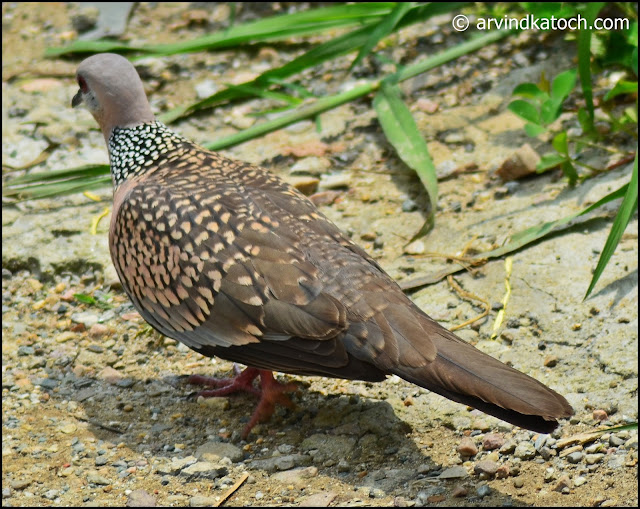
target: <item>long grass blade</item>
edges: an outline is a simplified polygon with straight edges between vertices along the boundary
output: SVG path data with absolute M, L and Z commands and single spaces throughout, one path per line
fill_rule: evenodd
M 371 28 L 367 25 L 319 45 L 288 63 L 278 68 L 268 70 L 253 80 L 244 83 L 241 85 L 266 89 L 272 84 L 325 62 L 356 50 L 364 45 L 370 37 Z M 206 98 L 185 106 L 181 105 L 161 115 L 159 119 L 167 124 L 198 111 L 217 106 L 226 102 L 248 97 L 252 95 L 238 89 L 234 90 L 225 89 Z M 435 15 L 464 6 L 465 2 L 455 2 L 446 4 L 438 3 L 418 6 L 410 10 L 397 24 L 398 29 L 423 20 Z
M 435 211 L 437 202 L 438 190 L 436 172 L 425 141 L 418 128 L 408 108 L 402 100 L 399 87 L 395 84 L 384 81 L 381 86 L 380 91 L 375 95 L 373 103 L 385 136 L 394 148 L 397 154 L 409 167 L 415 171 L 427 191 L 431 205 L 428 220 L 429 224 L 434 224 Z
M 631 179 L 629 183 L 621 205 L 618 211 L 592 277 L 590 284 L 584 298 L 585 299 L 590 295 L 600 277 L 614 252 L 627 226 L 632 215 L 637 208 L 638 202 L 638 156 L 637 149 Z
M 303 105 L 289 114 L 253 126 L 245 130 L 204 145 L 209 150 L 218 150 L 239 144 L 300 121 L 312 118 L 323 112 L 366 95 L 377 90 L 383 80 L 398 82 L 404 81 L 461 56 L 475 51 L 512 33 L 510 30 L 502 30 L 488 33 L 449 49 L 404 68 L 393 75 L 387 76 L 381 80 L 368 82 L 336 95 L 319 99 L 315 102 Z
M 56 57 L 64 54 L 109 51 L 135 51 L 145 54 L 168 55 L 232 47 L 244 44 L 268 41 L 283 40 L 291 37 L 318 33 L 325 30 L 351 26 L 361 24 L 371 24 L 388 15 L 396 4 L 389 2 L 364 2 L 354 4 L 331 6 L 288 14 L 273 16 L 255 21 L 233 26 L 206 36 L 183 42 L 154 45 L 128 45 L 120 43 L 115 44 L 108 41 L 78 41 L 60 48 L 49 48 L 44 55 L 48 57 Z
M 357 56 L 350 66 L 350 70 L 360 63 L 373 49 L 378 43 L 382 39 L 392 33 L 399 21 L 404 17 L 407 12 L 413 8 L 415 4 L 411 2 L 399 2 L 394 8 L 389 15 L 383 18 L 371 31 L 361 48 Z
M 528 228 L 512 236 L 510 242 L 499 248 L 486 252 L 475 255 L 474 258 L 478 259 L 489 258 L 496 258 L 515 251 L 548 235 L 555 232 L 560 228 L 566 225 L 578 217 L 586 214 L 609 202 L 623 197 L 627 191 L 629 184 L 626 184 L 617 190 L 607 195 L 595 203 L 581 211 L 576 212 L 557 220 L 548 222 Z

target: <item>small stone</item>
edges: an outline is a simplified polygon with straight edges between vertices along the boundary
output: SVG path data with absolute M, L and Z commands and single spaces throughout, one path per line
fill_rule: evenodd
M 555 486 L 554 485 L 553 491 L 559 492 L 563 492 L 566 489 L 570 489 L 571 485 L 571 482 L 568 476 L 569 475 L 563 475 L 558 481 Z
M 244 456 L 242 450 L 230 443 L 210 441 L 202 445 L 196 449 L 195 456 L 200 459 L 211 462 L 216 462 L 223 458 L 227 457 L 234 463 L 242 460 Z
M 601 453 L 596 453 L 598 454 L 588 454 L 585 456 L 585 460 L 588 465 L 591 465 L 596 464 L 601 462 L 605 456 L 605 455 Z
M 464 478 L 468 476 L 467 470 L 461 466 L 454 466 L 444 470 L 437 478 L 441 479 Z
M 478 496 L 481 498 L 483 498 L 487 496 L 491 493 L 491 489 L 488 485 L 484 484 L 478 487 L 476 491 Z
M 156 498 L 143 489 L 138 489 L 132 491 L 128 496 L 126 505 L 129 507 L 156 507 Z
M 492 450 L 499 449 L 505 444 L 505 439 L 502 434 L 490 433 L 485 435 L 482 441 L 482 446 L 483 450 L 488 451 Z
M 531 442 L 523 441 L 518 444 L 516 448 L 514 453 L 515 457 L 525 460 L 531 459 L 535 457 L 536 451 L 534 446 Z
M 474 472 L 477 474 L 485 474 L 486 476 L 493 477 L 496 473 L 499 466 L 496 462 L 488 460 L 483 460 L 478 462 L 474 466 Z
M 223 477 L 228 474 L 228 469 L 220 463 L 213 463 L 205 461 L 200 461 L 181 470 L 179 475 L 186 477 L 188 481 L 207 479 L 211 480 Z
M 503 181 L 507 181 L 516 180 L 536 173 L 536 167 L 540 157 L 536 151 L 528 144 L 524 144 L 523 146 L 514 152 L 514 154 L 504 161 L 496 173 Z
M 519 489 L 523 487 L 524 485 L 524 480 L 520 477 L 518 477 L 513 480 L 514 487 L 518 488 Z
M 49 500 L 53 500 L 58 497 L 59 493 L 59 491 L 54 489 L 49 489 L 51 490 L 47 490 L 43 495 L 43 497 Z
M 478 451 L 477 447 L 472 439 L 468 437 L 463 437 L 460 443 L 457 448 L 457 452 L 463 457 L 472 457 L 476 455 Z
M 579 476 L 574 479 L 573 483 L 575 487 L 581 486 L 587 482 L 587 478 L 583 476 Z
M 597 409 L 593 411 L 593 419 L 600 422 L 602 421 L 606 421 L 608 418 L 607 412 L 601 409 Z
M 551 355 L 553 356 L 547 356 L 544 361 L 544 366 L 549 367 L 555 367 L 558 363 L 558 358 L 559 357 Z
M 452 498 L 461 498 L 467 496 L 468 492 L 467 488 L 461 485 L 456 485 L 456 486 L 451 493 Z
M 17 490 L 22 490 L 27 487 L 32 483 L 32 479 L 21 479 L 17 480 L 10 481 L 10 485 L 12 489 Z
M 107 335 L 109 331 L 108 327 L 100 323 L 96 323 L 90 327 L 88 332 L 89 336 L 95 339 L 101 338 Z
M 508 440 L 499 450 L 499 452 L 504 455 L 508 455 L 513 453 L 516 449 L 516 444 L 513 440 Z
M 421 240 L 417 240 L 410 243 L 404 249 L 404 253 L 412 255 L 419 255 L 424 253 L 426 249 L 424 242 Z
M 87 476 L 87 480 L 89 483 L 98 485 L 107 486 L 111 484 L 111 481 L 96 472 L 90 472 Z
M 334 500 L 338 495 L 337 493 L 331 491 L 313 494 L 304 498 L 300 502 L 300 507 L 328 507 Z
M 215 507 L 219 502 L 219 500 L 213 497 L 209 497 L 200 495 L 196 495 L 189 500 L 189 507 Z
M 95 460 L 95 465 L 98 466 L 103 466 L 107 464 L 108 460 L 105 454 L 104 455 L 98 456 Z
M 576 451 L 567 455 L 566 458 L 568 462 L 574 464 L 579 463 L 582 459 L 584 455 L 583 452 Z

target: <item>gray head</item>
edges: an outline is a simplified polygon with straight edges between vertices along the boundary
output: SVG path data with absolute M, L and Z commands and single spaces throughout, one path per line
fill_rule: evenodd
M 151 110 L 140 78 L 132 64 L 125 58 L 116 54 L 105 53 L 92 56 L 86 59 L 79 65 L 76 75 L 77 81 L 80 88 L 72 100 L 72 108 L 83 103 L 99 124 L 106 142 L 108 141 L 112 131 L 115 127 L 130 127 L 153 121 L 154 116 Z

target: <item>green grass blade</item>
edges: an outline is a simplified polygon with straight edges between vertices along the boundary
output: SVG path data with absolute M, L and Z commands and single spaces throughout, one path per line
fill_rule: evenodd
M 603 272 L 606 266 L 614 252 L 627 226 L 632 215 L 637 208 L 638 200 L 638 154 L 636 149 L 636 154 L 630 183 L 629 183 L 621 205 L 618 211 L 599 259 L 590 284 L 584 298 L 585 299 L 589 296 Z
M 47 181 L 57 181 L 69 178 L 90 178 L 110 174 L 110 170 L 109 165 L 101 164 L 97 165 L 84 165 L 79 167 L 68 169 L 27 174 L 13 178 L 8 181 L 8 186 L 14 186 L 32 183 L 41 183 Z
M 249 128 L 229 136 L 222 138 L 210 143 L 204 144 L 204 147 L 210 150 L 218 150 L 239 144 L 264 135 L 268 133 L 306 119 L 312 118 L 321 113 L 363 96 L 371 92 L 377 88 L 378 83 L 373 82 L 361 85 L 343 93 L 320 99 L 314 102 L 300 107 L 291 113 L 253 126 Z
M 556 231 L 578 217 L 586 214 L 609 202 L 623 197 L 627 191 L 629 184 L 626 184 L 617 190 L 607 195 L 595 203 L 581 211 L 576 212 L 557 220 L 548 222 L 528 228 L 512 236 L 509 243 L 496 249 L 476 255 L 474 258 L 482 259 L 499 257 L 517 250 L 550 234 Z
M 594 109 L 591 70 L 591 41 L 592 31 L 591 27 L 599 11 L 604 7 L 605 3 L 597 2 L 586 4 L 581 14 L 586 20 L 586 28 L 580 29 L 578 35 L 578 68 L 582 89 L 586 104 L 589 117 L 589 131 L 593 130 L 594 114 Z
M 278 68 L 268 70 L 253 80 L 241 84 L 255 87 L 268 88 L 273 82 L 277 82 L 327 61 L 356 50 L 366 43 L 371 30 L 371 26 L 365 26 L 319 45 L 292 61 Z M 213 107 L 226 102 L 248 97 L 250 95 L 237 90 L 231 90 L 225 89 L 197 102 L 175 108 L 159 116 L 159 120 L 167 124 L 198 111 Z M 398 24 L 397 29 L 421 21 L 437 14 L 463 6 L 466 2 L 457 3 L 420 5 L 409 11 Z M 465 50 L 461 54 L 465 54 Z
M 145 54 L 168 55 L 232 47 L 244 44 L 287 39 L 293 36 L 306 35 L 332 29 L 360 24 L 374 23 L 391 12 L 396 3 L 363 2 L 354 4 L 331 6 L 289 14 L 274 16 L 239 25 L 233 26 L 206 36 L 183 42 L 166 44 L 134 46 L 119 44 L 115 47 L 108 41 L 95 41 L 91 44 L 86 41 L 77 41 L 62 48 L 51 48 L 45 52 L 45 56 L 51 57 L 71 53 L 96 52 L 96 48 L 102 45 L 100 51 L 137 51 Z
M 363 84 L 343 93 L 319 99 L 313 103 L 301 106 L 296 110 L 284 116 L 255 125 L 245 130 L 204 145 L 207 149 L 216 150 L 227 148 L 245 142 L 300 121 L 312 118 L 323 112 L 355 99 L 359 98 L 378 89 L 382 80 Z M 488 33 L 404 68 L 400 71 L 383 79 L 400 82 L 413 77 L 468 53 L 475 51 L 512 33 L 508 30 L 502 30 Z
M 409 2 L 399 2 L 388 16 L 384 17 L 371 31 L 361 48 L 357 56 L 352 63 L 349 69 L 351 70 L 357 65 L 370 53 L 380 40 L 389 35 L 394 29 L 398 23 L 410 9 L 411 11 L 416 4 Z
M 3 196 L 15 198 L 19 201 L 31 199 L 39 199 L 43 198 L 67 195 L 106 187 L 111 185 L 111 176 L 104 176 L 102 177 L 75 179 L 62 182 L 39 184 L 27 187 L 9 188 L 3 189 Z
M 399 86 L 384 81 L 381 86 L 380 91 L 375 95 L 373 104 L 384 133 L 387 139 L 395 149 L 397 154 L 419 177 L 429 196 L 431 208 L 429 214 L 428 223 L 433 224 L 437 202 L 438 190 L 435 167 L 428 151 L 427 145 L 416 124 L 408 108 L 401 98 Z

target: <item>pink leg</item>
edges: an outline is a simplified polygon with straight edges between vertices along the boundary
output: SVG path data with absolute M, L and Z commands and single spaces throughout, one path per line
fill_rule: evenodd
M 241 391 L 248 392 L 259 396 L 259 401 L 248 423 L 243 430 L 242 438 L 246 438 L 251 430 L 257 423 L 268 419 L 274 413 L 276 403 L 290 408 L 294 406 L 287 393 L 292 392 L 298 389 L 297 384 L 293 383 L 282 384 L 275 380 L 271 371 L 248 367 L 242 372 L 234 365 L 235 377 L 228 379 L 220 379 L 194 375 L 189 377 L 188 382 L 192 384 L 218 387 L 217 389 L 201 391 L 198 395 L 205 397 L 223 396 Z M 260 375 L 260 391 L 253 386 L 253 380 Z

